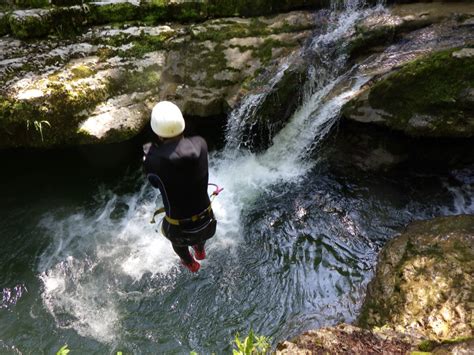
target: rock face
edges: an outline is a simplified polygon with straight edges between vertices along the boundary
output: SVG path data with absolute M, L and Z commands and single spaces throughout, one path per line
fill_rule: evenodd
M 388 326 L 402 332 L 411 333 L 434 340 L 463 337 L 471 337 L 473 333 L 473 318 L 472 308 L 474 273 L 474 216 L 464 215 L 452 217 L 442 217 L 431 220 L 412 223 L 402 235 L 392 240 L 381 252 L 375 276 L 369 285 L 366 299 L 358 323 L 365 328 Z
M 270 71 L 279 61 L 295 52 L 310 35 L 315 26 L 313 14 L 306 12 L 294 12 L 267 18 L 262 17 L 249 19 L 236 18 L 212 20 L 194 25 L 148 26 L 98 26 L 72 40 L 57 38 L 24 42 L 7 36 L 0 39 L 0 148 L 17 147 L 51 147 L 67 145 L 120 142 L 136 135 L 147 125 L 151 108 L 156 101 L 165 99 L 175 101 L 187 116 L 208 117 L 223 115 L 235 105 L 240 95 L 265 66 Z
M 474 89 L 474 68 L 472 19 L 474 18 L 474 5 L 470 3 L 457 3 L 451 4 L 437 3 L 435 4 L 415 4 L 394 6 L 387 11 L 376 13 L 363 20 L 357 27 L 350 46 L 351 55 L 361 61 L 361 56 L 369 57 L 361 62 L 362 75 L 372 78 L 344 108 L 343 113 L 344 117 L 355 121 L 383 126 L 413 136 L 438 137 L 474 137 L 474 117 L 472 93 Z M 369 54 L 384 51 L 375 58 Z

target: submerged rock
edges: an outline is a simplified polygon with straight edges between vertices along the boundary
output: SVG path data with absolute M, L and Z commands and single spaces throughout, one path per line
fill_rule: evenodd
M 451 217 L 442 217 L 427 221 L 413 222 L 402 235 L 390 241 L 380 254 L 376 273 L 369 285 L 367 294 L 358 323 L 365 328 L 369 328 L 386 326 L 406 333 L 437 340 L 472 336 L 473 332 L 472 306 L 474 274 L 474 216 L 468 215 Z

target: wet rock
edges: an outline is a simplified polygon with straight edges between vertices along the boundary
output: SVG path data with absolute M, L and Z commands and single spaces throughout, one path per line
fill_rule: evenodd
M 365 328 L 386 326 L 402 332 L 437 340 L 472 336 L 473 329 L 472 308 L 474 264 L 474 216 L 462 215 L 451 217 L 440 217 L 432 220 L 415 222 L 409 225 L 404 233 L 390 241 L 380 254 L 376 273 L 369 285 L 367 294 L 358 323 Z
M 474 113 L 471 103 L 471 92 L 474 87 L 474 60 L 471 47 L 437 52 L 406 64 L 399 68 L 394 68 L 392 73 L 378 78 L 361 92 L 358 97 L 347 104 L 344 108 L 344 116 L 356 121 L 381 125 L 414 136 L 439 137 L 474 137 Z
M 269 72 L 268 75 L 264 76 L 259 80 L 265 81 L 264 92 L 260 90 L 258 102 L 249 112 L 241 128 L 241 134 L 249 139 L 244 139 L 245 144 L 250 148 L 254 150 L 260 150 L 268 147 L 276 133 L 282 129 L 300 105 L 302 101 L 307 73 L 307 67 L 305 61 L 297 59 L 290 62 L 291 64 L 284 71 L 279 73 L 275 76 L 273 72 Z M 258 86 L 253 91 L 259 92 Z M 273 75 L 273 79 L 268 77 Z

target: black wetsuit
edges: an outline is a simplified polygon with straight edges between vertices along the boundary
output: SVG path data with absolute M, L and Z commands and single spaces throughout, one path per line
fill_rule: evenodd
M 206 141 L 201 137 L 195 136 L 187 138 L 181 138 L 174 140 L 167 140 L 161 144 L 154 143 L 145 146 L 144 169 L 152 185 L 160 190 L 167 216 L 176 220 L 185 220 L 202 213 L 211 205 L 208 193 L 208 151 Z M 162 230 L 165 236 L 172 242 L 175 252 L 186 262 L 191 262 L 191 257 L 187 246 L 196 245 L 203 247 L 206 240 L 215 235 L 216 223 L 211 210 L 201 218 L 195 222 L 189 221 L 178 226 L 171 224 L 163 218 Z

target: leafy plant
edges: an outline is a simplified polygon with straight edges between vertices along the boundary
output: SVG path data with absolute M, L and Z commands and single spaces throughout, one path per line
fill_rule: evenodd
M 233 349 L 233 355 L 262 355 L 266 354 L 269 350 L 270 346 L 268 337 L 262 336 L 255 336 L 252 329 L 251 329 L 248 336 L 242 341 L 239 337 L 239 334 L 236 335 L 233 344 L 238 349 Z
M 50 127 L 51 127 L 51 124 L 47 121 L 45 120 L 37 121 L 32 121 L 36 131 L 40 133 L 42 143 L 43 141 L 44 143 L 43 128 L 43 124 L 45 124 Z M 29 130 L 30 124 L 30 120 L 27 120 L 27 130 Z M 65 354 L 67 354 L 66 352 Z
M 59 349 L 57 353 L 55 354 L 58 355 L 69 355 L 67 354 L 71 351 L 68 349 L 68 345 L 67 344 L 65 345 Z

